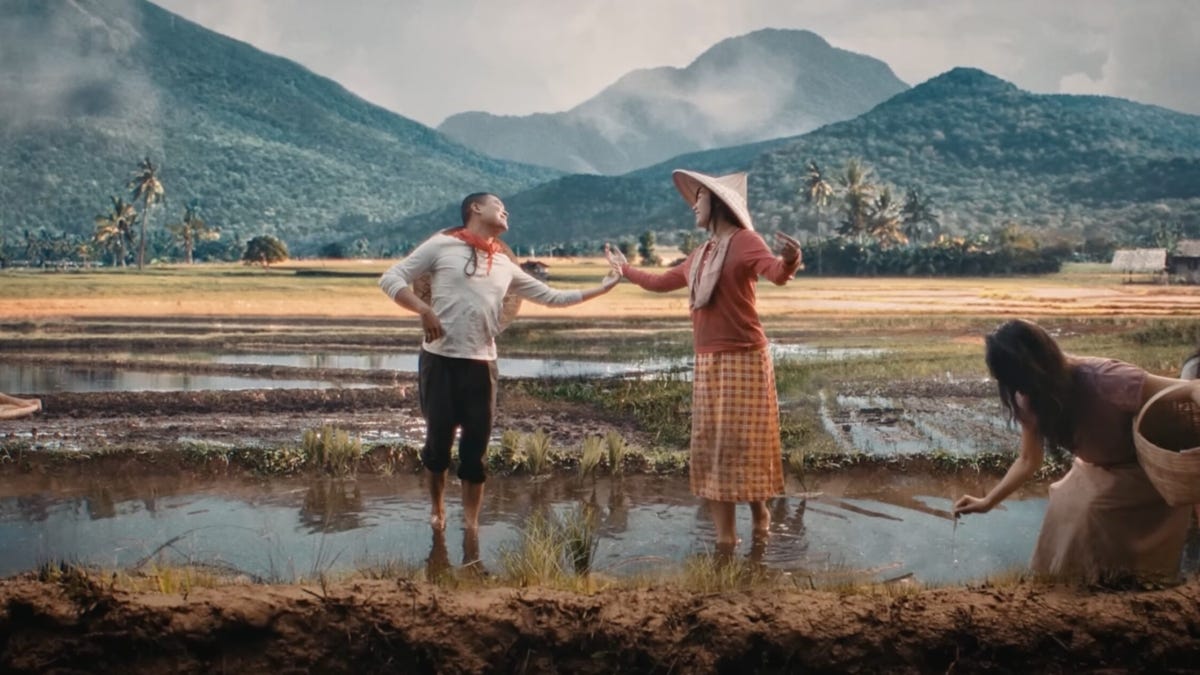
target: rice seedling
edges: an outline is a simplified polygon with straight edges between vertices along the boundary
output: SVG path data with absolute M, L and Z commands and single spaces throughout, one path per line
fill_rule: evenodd
M 704 593 L 718 593 L 746 589 L 769 584 L 770 578 L 761 566 L 747 560 L 724 554 L 701 554 L 692 556 L 685 560 L 676 583 L 683 589 L 691 592 Z
M 605 441 L 608 453 L 608 461 L 610 473 L 615 476 L 622 475 L 624 471 L 624 462 L 628 449 L 625 438 L 615 431 L 609 431 L 605 437 Z
M 521 461 L 521 454 L 520 450 L 522 439 L 522 434 L 518 431 L 511 429 L 506 429 L 501 435 L 499 457 L 504 468 L 510 470 L 520 465 Z
M 579 469 L 580 478 L 585 479 L 590 476 L 595 479 L 596 471 L 603 459 L 605 453 L 604 442 L 603 438 L 596 436 L 588 436 L 582 441 Z
M 351 438 L 347 432 L 330 425 L 323 425 L 319 428 L 306 430 L 303 435 L 302 448 L 306 461 L 309 465 L 318 467 L 335 475 L 345 475 L 354 471 L 362 454 L 361 439 L 357 437 Z
M 531 475 L 538 476 L 546 472 L 550 467 L 550 450 L 551 446 L 549 434 L 540 428 L 534 433 L 525 438 L 524 446 L 526 454 L 525 465 Z
M 587 579 L 592 566 L 599 539 L 596 523 L 592 511 L 585 505 L 581 505 L 560 520 L 551 515 L 536 514 L 527 521 L 518 548 L 501 551 L 501 560 L 505 581 L 520 586 L 546 586 L 582 590 L 588 587 Z
M 562 521 L 559 530 L 571 567 L 577 575 L 586 575 L 590 572 L 599 541 L 599 537 L 594 508 L 582 503 Z

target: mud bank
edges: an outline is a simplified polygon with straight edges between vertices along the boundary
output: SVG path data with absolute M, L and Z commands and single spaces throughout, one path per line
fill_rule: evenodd
M 690 593 L 668 588 L 606 590 L 587 595 L 538 588 L 452 590 L 410 581 L 362 581 L 324 587 L 232 586 L 193 590 L 189 595 L 111 591 L 102 580 L 75 577 L 49 583 L 23 577 L 0 582 L 0 669 L 11 673 L 72 672 L 172 673 L 245 672 L 409 672 L 473 673 L 494 672 L 601 673 L 624 672 L 1079 672 L 1084 670 L 1182 672 L 1193 668 L 1200 645 L 1200 581 L 1154 591 L 1092 592 L 1024 583 L 1005 587 L 841 594 L 824 592 L 764 590 L 713 594 Z

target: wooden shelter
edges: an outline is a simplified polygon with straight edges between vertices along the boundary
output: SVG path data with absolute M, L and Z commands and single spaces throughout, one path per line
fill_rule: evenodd
M 1180 240 L 1168 259 L 1168 273 L 1179 280 L 1186 283 L 1200 283 L 1200 239 Z
M 1148 248 L 1146 249 L 1121 249 L 1114 252 L 1111 268 L 1115 271 L 1120 271 L 1126 275 L 1125 281 L 1130 282 L 1134 274 L 1151 274 L 1157 277 L 1165 275 L 1168 269 L 1167 264 L 1168 256 L 1166 248 Z

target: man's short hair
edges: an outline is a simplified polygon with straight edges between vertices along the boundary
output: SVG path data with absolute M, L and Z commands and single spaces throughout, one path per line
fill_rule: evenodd
M 461 206 L 461 217 L 463 226 L 467 224 L 471 213 L 471 206 L 481 202 L 490 197 L 497 197 L 493 193 L 483 192 L 479 192 L 470 194 L 463 199 Z

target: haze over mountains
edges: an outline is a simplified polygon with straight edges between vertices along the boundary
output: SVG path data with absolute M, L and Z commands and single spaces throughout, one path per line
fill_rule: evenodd
M 683 167 L 714 173 L 749 171 L 750 209 L 760 229 L 816 230 L 816 214 L 802 200 L 806 162 L 816 160 L 836 187 L 837 174 L 849 158 L 860 158 L 874 169 L 874 180 L 895 186 L 894 199 L 903 199 L 905 188 L 917 188 L 934 200 L 945 233 L 957 234 L 986 231 L 1012 222 L 1043 232 L 1075 237 L 1106 236 L 1128 241 L 1147 236 L 1154 227 L 1182 223 L 1200 226 L 1200 117 L 1108 97 L 1031 94 L 980 70 L 959 67 L 893 97 L 860 117 L 794 137 L 691 154 L 617 177 L 569 175 L 506 197 L 513 229 L 505 238 L 515 244 L 630 238 L 647 229 L 661 232 L 691 228 L 691 212 L 676 194 L 669 177 L 672 168 Z M 437 212 L 411 218 L 391 229 L 399 236 L 415 236 L 450 214 Z M 839 218 L 836 203 L 824 212 L 825 234 L 831 232 Z
M 0 0 L 0 197 L 8 207 L 0 217 L 0 238 L 39 228 L 87 237 L 110 195 L 123 195 L 136 162 L 148 154 L 160 167 L 169 202 L 153 219 L 153 228 L 177 219 L 188 201 L 199 199 L 205 219 L 230 235 L 278 234 L 299 254 L 314 253 L 322 243 L 368 238 L 374 250 L 392 252 L 458 221 L 457 202 L 469 191 L 499 192 L 510 206 L 513 244 L 632 238 L 646 229 L 662 232 L 690 227 L 690 213 L 672 189 L 668 172 L 679 165 L 713 173 L 750 170 L 751 207 L 761 229 L 815 230 L 815 216 L 799 197 L 807 160 L 819 162 L 831 180 L 848 158 L 861 157 L 898 190 L 913 186 L 934 198 L 945 232 L 979 232 L 1011 221 L 1079 238 L 1097 233 L 1134 240 L 1167 223 L 1200 223 L 1200 117 L 1112 98 L 1030 94 L 978 70 L 956 69 L 909 89 L 878 60 L 832 48 L 812 32 L 767 30 L 723 41 L 686 68 L 636 71 L 570 112 L 521 119 L 530 124 L 552 118 L 557 128 L 578 131 L 583 110 L 615 122 L 617 144 L 589 131 L 602 156 L 619 162 L 645 150 L 641 169 L 619 175 L 565 175 L 553 169 L 497 159 L 466 148 L 446 135 L 371 104 L 296 64 L 197 26 L 143 0 Z M 576 142 L 543 129 L 544 147 Z M 696 148 L 731 144 L 673 157 L 670 144 Z M 831 207 L 824 215 L 826 233 L 838 218 Z
M 200 27 L 143 0 L 1 0 L 0 10 L 0 197 L 11 212 L 0 218 L 0 229 L 46 228 L 80 234 L 91 233 L 93 216 L 107 207 L 109 195 L 123 195 L 135 163 L 147 155 L 159 166 L 169 201 L 165 217 L 177 219 L 185 203 L 198 198 L 206 219 L 228 232 L 235 229 L 247 234 L 276 233 L 294 241 L 327 238 L 340 221 L 390 220 L 428 210 L 484 186 L 500 192 L 516 191 L 556 176 L 556 171 L 489 158 L 454 143 L 432 129 L 371 104 L 298 65 Z
M 684 68 L 662 67 L 632 71 L 594 97 L 565 112 L 519 116 L 498 116 L 483 112 L 469 112 L 451 116 L 437 128 L 453 139 L 492 156 L 551 167 L 570 173 L 621 174 L 685 153 L 801 134 L 832 122 L 853 118 L 907 88 L 883 61 L 832 47 L 821 37 L 809 31 L 766 29 L 719 42 Z

